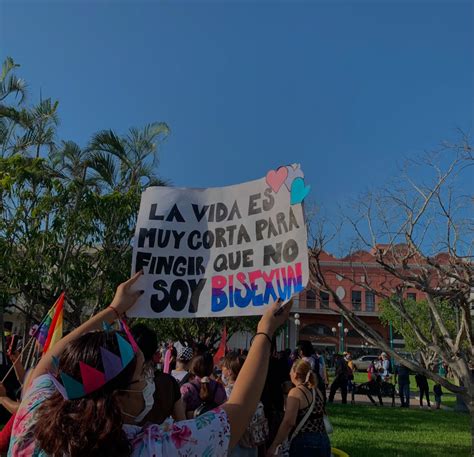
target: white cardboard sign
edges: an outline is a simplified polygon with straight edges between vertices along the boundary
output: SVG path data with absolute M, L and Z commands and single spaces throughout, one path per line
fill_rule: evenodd
M 261 315 L 268 305 L 280 298 L 286 300 L 303 290 L 309 279 L 307 235 L 302 201 L 309 192 L 299 165 L 291 165 L 269 171 L 266 177 L 246 183 L 220 188 L 198 189 L 166 187 L 150 187 L 143 192 L 134 239 L 132 273 L 143 268 L 144 273 L 137 286 L 146 291 L 127 315 L 135 317 L 213 317 Z

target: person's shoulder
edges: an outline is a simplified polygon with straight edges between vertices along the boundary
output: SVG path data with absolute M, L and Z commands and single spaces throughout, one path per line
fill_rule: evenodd
M 289 391 L 288 396 L 290 398 L 302 398 L 304 394 L 303 393 L 302 388 L 296 387 L 294 387 Z

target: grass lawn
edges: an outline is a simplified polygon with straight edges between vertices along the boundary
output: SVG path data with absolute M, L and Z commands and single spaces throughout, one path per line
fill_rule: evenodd
M 332 446 L 344 451 L 352 457 L 465 457 L 471 456 L 471 432 L 470 415 L 450 411 L 436 410 L 408 409 L 385 407 L 378 407 L 359 405 L 349 405 L 333 404 L 328 406 L 328 413 L 335 430 L 331 437 Z

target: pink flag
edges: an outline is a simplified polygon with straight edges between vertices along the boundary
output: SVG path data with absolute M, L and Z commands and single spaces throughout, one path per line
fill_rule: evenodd
M 171 370 L 170 369 L 170 365 L 172 354 L 171 346 L 170 348 L 169 346 L 165 354 L 164 367 L 163 372 L 169 374 Z
M 214 356 L 214 365 L 218 365 L 221 359 L 225 356 L 227 343 L 227 333 L 225 325 L 222 334 L 221 341 L 217 350 Z

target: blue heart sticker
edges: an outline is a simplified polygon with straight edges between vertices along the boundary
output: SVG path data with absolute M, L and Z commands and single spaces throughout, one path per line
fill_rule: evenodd
M 290 201 L 291 205 L 300 204 L 310 192 L 311 186 L 305 186 L 304 179 L 299 177 L 294 179 L 291 188 L 291 196 Z

